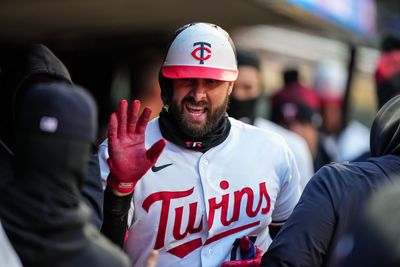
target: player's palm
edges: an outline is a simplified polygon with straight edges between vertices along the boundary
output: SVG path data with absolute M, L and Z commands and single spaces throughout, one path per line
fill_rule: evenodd
M 166 144 L 164 139 L 159 140 L 147 151 L 144 144 L 145 138 L 145 130 L 151 114 L 151 109 L 146 107 L 139 117 L 140 105 L 140 101 L 134 100 L 128 111 L 128 104 L 126 100 L 122 100 L 119 105 L 117 113 L 113 113 L 110 118 L 108 133 L 108 143 L 109 155 L 110 175 L 108 183 L 112 188 L 122 193 L 131 192 L 137 182 L 155 163 L 164 148 Z

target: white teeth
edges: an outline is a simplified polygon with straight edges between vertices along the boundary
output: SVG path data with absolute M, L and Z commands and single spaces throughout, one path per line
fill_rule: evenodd
M 201 107 L 193 105 L 188 104 L 187 106 L 186 104 L 186 108 L 187 108 L 189 112 L 197 113 L 201 113 L 205 111 L 205 108 L 203 107 Z

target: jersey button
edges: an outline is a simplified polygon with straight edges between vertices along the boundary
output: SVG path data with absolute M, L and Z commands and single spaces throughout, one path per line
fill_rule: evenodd
M 210 253 L 208 254 L 212 254 L 213 252 L 212 248 L 209 248 L 208 252 Z
M 205 157 L 202 161 L 204 165 L 207 165 L 208 163 L 208 161 Z

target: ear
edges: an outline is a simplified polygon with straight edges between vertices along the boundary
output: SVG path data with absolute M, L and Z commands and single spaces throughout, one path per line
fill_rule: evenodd
M 233 88 L 234 82 L 229 82 L 228 87 L 229 85 L 228 90 L 228 95 L 231 95 Z

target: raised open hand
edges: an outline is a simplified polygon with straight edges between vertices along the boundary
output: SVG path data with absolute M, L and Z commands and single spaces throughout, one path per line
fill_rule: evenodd
M 121 100 L 118 109 L 117 113 L 113 113 L 110 118 L 108 128 L 108 143 L 109 157 L 108 161 L 110 169 L 110 173 L 107 180 L 107 184 L 114 190 L 122 194 L 127 194 L 132 192 L 137 182 L 155 163 L 166 145 L 166 142 L 163 138 L 158 141 L 147 151 L 145 147 L 145 130 L 151 114 L 151 108 L 145 107 L 140 117 L 139 114 L 141 104 L 139 100 L 134 100 L 128 110 L 128 104 L 126 100 Z

